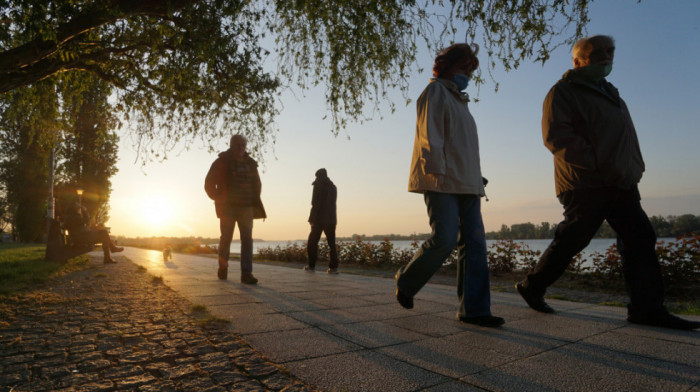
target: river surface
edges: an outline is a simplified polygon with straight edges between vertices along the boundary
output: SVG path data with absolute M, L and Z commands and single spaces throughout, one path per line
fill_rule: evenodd
M 604 253 L 611 245 L 615 243 L 616 239 L 601 239 L 597 238 L 592 240 L 588 246 L 582 251 L 584 258 L 594 253 Z M 254 241 L 254 253 L 257 253 L 258 249 L 262 248 L 279 246 L 283 247 L 297 243 L 302 246 L 307 242 L 301 239 L 297 241 Z M 539 240 L 514 240 L 514 242 L 526 245 L 533 251 L 539 251 L 543 252 L 547 247 L 552 239 L 541 239 Z M 409 239 L 404 241 L 391 241 L 396 249 L 409 249 L 412 243 Z M 231 252 L 236 253 L 240 253 L 240 243 L 237 241 L 231 244 Z M 660 238 L 657 242 L 675 242 L 675 238 Z M 496 240 L 487 240 L 487 246 L 490 246 L 498 241 Z M 382 241 L 367 241 L 365 242 L 378 244 Z M 325 237 L 320 240 L 325 242 Z M 419 245 L 423 242 L 419 240 Z

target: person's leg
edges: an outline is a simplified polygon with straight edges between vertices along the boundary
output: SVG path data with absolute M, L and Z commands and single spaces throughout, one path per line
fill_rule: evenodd
M 409 298 L 415 296 L 418 292 L 439 269 L 457 244 L 459 225 L 459 211 L 458 200 L 455 195 L 433 192 L 425 192 L 424 199 L 427 207 L 431 229 L 431 237 L 423 243 L 410 262 L 399 269 L 396 275 L 397 288 L 401 294 Z
M 92 237 L 92 243 L 94 246 L 94 242 L 100 242 L 103 250 L 103 259 L 104 263 L 111 263 L 115 261 L 111 258 L 110 249 L 111 241 L 108 234 L 106 230 L 93 230 L 90 235 Z
M 252 207 L 236 208 L 236 217 L 239 227 L 241 246 L 241 272 L 242 276 L 252 274 L 253 244 L 252 232 L 253 228 L 253 211 Z
M 318 258 L 318 244 L 323 230 L 321 225 L 312 223 L 311 226 L 311 230 L 307 242 L 308 264 L 308 268 L 314 269 Z
M 336 226 L 329 224 L 330 225 L 325 225 L 323 230 L 329 247 L 329 255 L 330 259 L 329 264 L 329 269 L 333 270 L 337 269 L 339 264 L 338 259 L 336 244 L 335 232 Z
M 219 266 L 218 273 L 219 279 L 226 279 L 227 276 L 228 262 L 230 254 L 230 246 L 235 226 L 235 220 L 229 216 L 222 216 L 220 219 L 220 233 L 221 233 L 218 252 L 218 260 Z
M 618 235 L 618 249 L 622 260 L 623 274 L 627 290 L 630 297 L 630 314 L 636 311 L 656 311 L 663 308 L 664 292 L 660 267 L 655 249 L 656 243 L 656 235 L 650 221 L 642 208 L 636 191 L 622 192 L 608 218 L 608 222 Z
M 604 189 L 592 189 L 580 191 L 572 191 L 562 194 L 560 200 L 564 206 L 564 220 L 558 224 L 553 240 L 540 258 L 533 271 L 529 273 L 522 285 L 531 293 L 543 296 L 547 288 L 563 274 L 574 256 L 584 249 L 589 243 L 602 223 L 610 208 L 609 191 Z
M 487 251 L 484 227 L 480 207 L 480 200 L 478 196 L 465 195 L 460 197 L 459 210 L 460 227 L 458 247 L 459 257 L 457 290 L 460 302 L 459 316 L 464 317 L 490 316 L 490 293 L 489 270 L 487 258 Z

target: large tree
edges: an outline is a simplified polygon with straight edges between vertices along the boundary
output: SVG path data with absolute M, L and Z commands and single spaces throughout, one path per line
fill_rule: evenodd
M 44 221 L 48 191 L 48 168 L 49 154 L 55 142 L 52 138 L 60 127 L 58 120 L 58 103 L 55 98 L 57 86 L 47 81 L 42 81 L 30 86 L 22 87 L 3 95 L 0 101 L 0 179 L 6 192 L 6 207 L 12 219 L 12 226 L 19 240 L 23 242 L 39 242 L 43 234 L 42 225 Z
M 483 61 L 487 70 L 500 66 L 511 70 L 527 59 L 546 62 L 553 47 L 579 38 L 587 21 L 587 0 L 449 0 L 258 0 L 96 0 L 74 1 L 36 0 L 0 0 L 0 92 L 13 90 L 65 71 L 89 72 L 115 87 L 115 105 L 132 129 L 141 152 L 160 159 L 174 143 L 199 138 L 208 142 L 220 139 L 234 129 L 247 134 L 253 147 L 265 146 L 274 140 L 274 117 L 280 109 L 276 97 L 282 87 L 324 85 L 334 133 L 350 121 L 363 120 L 367 107 L 374 109 L 396 88 L 406 93 L 406 80 L 416 61 L 417 45 L 424 41 L 432 51 L 455 39 L 457 29 L 466 29 L 470 40 L 481 42 L 489 61 Z
M 72 125 L 64 133 L 64 137 L 58 147 L 56 180 L 57 186 L 56 196 L 59 207 L 74 201 L 77 197 L 76 191 L 79 187 L 84 192 L 80 198 L 95 224 L 104 224 L 109 218 L 109 196 L 111 192 L 111 177 L 117 172 L 116 165 L 118 158 L 118 138 L 115 132 L 118 122 L 108 101 L 111 89 L 106 83 L 87 74 L 79 74 L 67 81 L 67 89 L 73 94 L 65 94 L 62 100 L 68 123 Z

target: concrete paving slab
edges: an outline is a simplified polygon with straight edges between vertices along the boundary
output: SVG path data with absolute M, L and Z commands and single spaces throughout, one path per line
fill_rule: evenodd
M 433 337 L 439 337 L 451 335 L 457 333 L 462 332 L 466 329 L 456 320 L 456 316 L 453 314 L 453 322 L 448 322 L 443 318 L 430 315 L 420 314 L 422 315 L 411 316 L 387 320 L 386 322 L 396 326 L 416 332 L 425 335 Z
M 578 392 L 601 391 L 687 391 L 700 380 L 700 374 L 695 367 L 605 349 L 584 344 L 570 344 L 565 346 L 536 355 L 524 360 L 516 361 L 501 366 L 464 377 L 462 380 L 489 391 L 567 391 Z
M 371 351 L 360 351 L 320 358 L 285 363 L 292 373 L 301 379 L 308 382 L 324 391 L 366 392 L 371 391 L 415 391 L 420 390 L 450 381 L 448 378 L 370 350 Z
M 347 324 L 332 324 L 320 325 L 318 328 L 335 336 L 339 337 L 367 348 L 376 348 L 383 347 L 415 341 L 428 338 L 428 336 L 413 332 L 382 321 L 372 321 L 368 322 L 363 322 Z
M 429 392 L 483 392 L 484 390 L 480 388 L 458 381 L 451 381 L 424 389 L 422 391 Z
M 506 356 L 524 358 L 532 356 L 567 344 L 566 342 L 556 339 L 550 339 L 537 334 L 528 334 L 521 331 L 514 331 L 506 324 L 502 328 L 494 329 L 489 328 L 469 327 L 463 332 L 441 338 L 443 341 L 456 347 L 461 347 L 467 350 L 471 348 L 475 348 L 493 351 Z
M 288 316 L 281 314 L 255 314 L 241 315 L 236 312 L 232 314 L 222 307 L 221 309 L 217 309 L 213 314 L 220 317 L 231 320 L 231 327 L 234 331 L 243 335 L 248 334 L 275 331 L 284 331 L 288 330 L 306 328 L 306 325 Z
M 397 345 L 376 350 L 386 355 L 427 370 L 452 378 L 459 378 L 514 361 L 518 358 L 504 355 L 488 349 L 484 350 L 477 347 L 460 345 L 442 338 L 432 338 L 424 340 Z
M 250 344 L 269 355 L 273 356 L 275 360 L 282 363 L 327 356 L 353 351 L 356 351 L 362 347 L 348 341 L 329 334 L 316 328 L 306 328 L 294 330 L 246 335 L 245 339 Z
M 545 338 L 556 339 L 567 341 L 578 341 L 590 336 L 602 333 L 609 330 L 622 327 L 622 322 L 618 323 L 605 320 L 589 318 L 571 313 L 559 312 L 559 313 L 547 315 L 540 314 L 533 318 L 522 319 L 508 322 L 508 328 L 519 333 L 530 334 L 535 334 Z
M 622 339 L 620 333 L 616 331 L 612 331 L 584 339 L 582 342 L 594 346 L 646 357 L 651 357 L 673 362 L 691 365 L 700 368 L 700 347 L 696 345 L 676 342 L 673 350 L 667 350 L 669 342 L 665 340 L 651 337 L 635 336 L 625 336 Z

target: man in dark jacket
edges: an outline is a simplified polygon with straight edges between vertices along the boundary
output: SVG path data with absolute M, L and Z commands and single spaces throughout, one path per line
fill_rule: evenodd
M 227 279 L 229 252 L 236 221 L 238 222 L 241 244 L 241 282 L 248 284 L 256 284 L 258 280 L 252 275 L 253 241 L 252 237 L 253 219 L 266 218 L 265 211 L 260 198 L 261 184 L 256 162 L 246 152 L 247 140 L 243 135 L 237 134 L 232 136 L 229 149 L 221 153 L 211 166 L 205 181 L 205 190 L 210 198 L 215 201 L 216 214 L 220 221 L 220 238 L 218 254 L 218 277 L 223 280 Z
M 337 251 L 335 241 L 335 231 L 337 222 L 336 209 L 337 189 L 333 182 L 328 178 L 326 169 L 322 168 L 315 173 L 316 179 L 313 183 L 312 207 L 309 219 L 311 226 L 311 231 L 309 235 L 307 245 L 309 265 L 304 267 L 304 271 L 314 272 L 316 263 L 318 256 L 318 244 L 322 231 L 325 235 L 329 246 L 330 254 L 329 268 L 326 272 L 330 274 L 338 274 L 338 262 Z
M 525 280 L 516 284 L 516 288 L 531 308 L 544 313 L 554 313 L 553 309 L 544 302 L 545 290 L 562 275 L 574 256 L 586 247 L 605 219 L 616 232 L 618 249 L 622 257 L 624 279 L 630 299 L 627 318 L 629 322 L 679 329 L 694 329 L 700 327 L 700 323 L 685 320 L 670 314 L 663 305 L 664 293 L 659 263 L 655 252 L 656 234 L 640 203 L 640 196 L 637 185 L 645 168 L 636 133 L 628 108 L 615 87 L 604 79 L 612 69 L 615 48 L 613 38 L 606 36 L 595 36 L 578 40 L 573 49 L 573 69 L 564 74 L 563 78 L 550 90 L 544 101 L 542 125 L 544 144 L 554 154 L 556 193 L 564 208 L 564 220 L 557 227 L 554 239 Z

